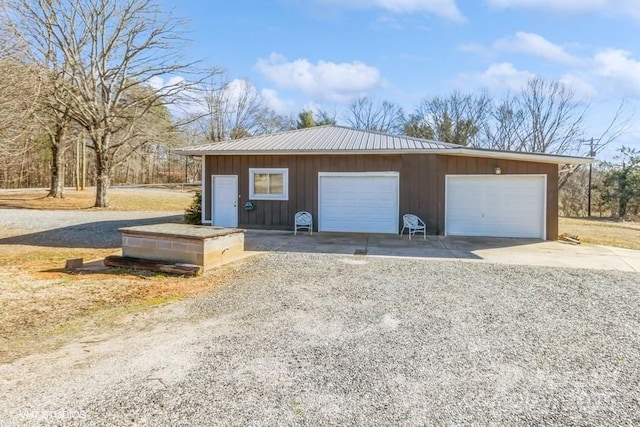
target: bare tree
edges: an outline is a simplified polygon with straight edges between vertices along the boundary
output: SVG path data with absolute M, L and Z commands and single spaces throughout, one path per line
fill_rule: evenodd
M 514 97 L 508 94 L 502 102 L 494 107 L 491 113 L 490 118 L 484 129 L 483 138 L 483 146 L 490 149 L 514 151 L 521 151 L 525 149 L 525 138 L 524 123 L 525 117 L 524 112 L 520 108 Z
M 41 95 L 34 115 L 40 131 L 47 135 L 47 146 L 51 153 L 50 186 L 48 197 L 60 198 L 64 197 L 65 171 L 64 157 L 71 144 L 72 132 L 77 137 L 82 131 L 72 119 L 69 106 L 60 105 L 55 99 L 65 96 L 64 82 L 58 80 L 58 76 L 62 74 L 58 70 L 58 65 L 55 60 L 47 59 L 48 64 L 44 64 L 49 68 L 42 68 L 40 75 L 40 80 L 42 87 Z
M 0 111 L 0 161 L 2 165 L 2 186 L 9 186 L 9 172 L 13 166 L 23 169 L 25 155 L 33 148 L 33 142 L 36 138 L 33 117 L 38 101 L 40 93 L 40 86 L 37 79 L 38 69 L 30 63 L 11 26 L 8 21 L 4 3 L 0 3 L 0 48 Z
M 383 132 L 395 133 L 401 130 L 404 119 L 404 113 L 402 108 L 396 104 L 385 100 L 379 103 L 369 97 L 360 97 L 349 104 L 347 108 L 347 115 L 346 120 L 353 128 Z
M 276 113 L 273 109 L 266 107 L 265 106 L 255 118 L 258 127 L 255 134 L 268 134 L 296 129 L 297 125 L 295 118 L 289 116 Z
M 591 156 L 595 156 L 600 153 L 603 149 L 628 132 L 631 127 L 634 114 L 627 112 L 627 102 L 624 98 L 619 104 L 607 127 L 600 135 L 600 136 L 591 140 L 587 155 Z
M 256 134 L 262 126 L 257 119 L 263 112 L 265 108 L 263 100 L 260 94 L 248 80 L 229 80 L 226 75 L 217 70 L 214 75 L 201 84 L 199 89 L 201 106 L 204 111 L 200 122 L 203 129 L 203 133 L 207 135 L 206 140 L 210 142 L 217 142 Z
M 180 57 L 182 42 L 182 22 L 162 12 L 156 0 L 12 0 L 12 15 L 16 17 L 16 28 L 32 51 L 32 55 L 43 64 L 47 64 L 47 57 L 53 51 L 60 66 L 56 80 L 60 85 L 55 94 L 56 110 L 60 112 L 68 111 L 70 116 L 86 131 L 95 154 L 96 184 L 97 188 L 95 206 L 104 207 L 109 205 L 108 191 L 112 172 L 117 157 L 125 147 L 135 150 L 136 123 L 155 107 L 175 102 L 180 95 L 187 92 L 191 84 L 182 79 L 166 79 L 179 73 L 186 73 L 191 64 L 184 63 Z M 160 90 L 141 90 L 156 85 L 163 82 Z
M 521 150 L 531 152 L 562 154 L 578 148 L 577 143 L 583 133 L 582 125 L 588 105 L 582 106 L 575 100 L 575 92 L 558 81 L 550 81 L 540 77 L 531 79 L 518 96 L 517 101 L 524 115 Z
M 336 112 L 332 109 L 329 110 L 325 109 L 317 109 L 315 113 L 315 117 L 314 118 L 316 126 L 320 126 L 335 125 L 337 124 Z
M 486 126 L 492 107 L 492 99 L 485 91 L 477 95 L 465 94 L 455 91 L 447 97 L 436 97 L 422 101 L 403 126 L 404 133 L 408 135 L 447 142 L 462 145 L 468 145 L 477 146 L 482 144 L 479 138 L 481 132 Z
M 36 107 L 39 95 L 39 87 L 35 69 L 17 58 L 2 56 L 0 60 L 0 73 L 2 77 L 0 81 L 0 157 L 18 157 L 26 150 L 25 146 L 32 135 L 34 125 L 32 117 Z

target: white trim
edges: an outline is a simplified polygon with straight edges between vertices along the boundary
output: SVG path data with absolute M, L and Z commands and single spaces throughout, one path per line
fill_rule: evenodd
M 218 156 L 237 155 L 241 156 L 248 155 L 366 155 L 370 154 L 377 155 L 400 154 L 433 154 L 468 157 L 491 158 L 553 164 L 563 164 L 584 165 L 596 163 L 596 158 L 550 154 L 519 152 L 508 152 L 493 150 L 462 147 L 460 148 L 409 149 L 350 150 L 246 150 L 219 150 L 185 151 L 176 150 L 176 154 L 189 156 L 198 155 L 214 155 Z
M 545 174 L 502 174 L 498 175 L 486 174 L 445 174 L 445 199 L 444 203 L 445 207 L 444 220 L 444 236 L 448 236 L 447 232 L 448 200 L 449 177 L 478 177 L 496 179 L 507 177 L 543 177 L 543 198 L 542 239 L 547 240 L 547 221 L 548 181 L 548 176 Z
M 212 221 L 206 219 L 206 196 L 205 185 L 206 179 L 205 175 L 206 171 L 206 156 L 203 154 L 201 164 L 201 224 L 211 224 Z
M 543 205 L 543 240 L 547 240 L 547 216 L 548 208 L 547 210 L 548 192 L 548 187 L 547 183 L 548 177 L 545 173 L 544 176 L 544 183 L 543 188 L 544 186 Z M 555 235 L 554 240 L 558 237 L 556 236 Z
M 235 178 L 235 195 L 236 205 L 234 225 L 233 228 L 237 228 L 239 219 L 238 209 L 237 202 L 239 193 L 238 182 L 239 184 L 238 175 L 211 175 L 211 220 L 207 222 L 213 225 L 214 219 L 213 215 L 214 211 L 214 207 L 213 204 L 215 200 L 214 192 L 215 184 L 214 182 L 215 178 Z
M 322 199 L 321 200 L 322 192 L 322 186 L 321 188 L 322 181 L 320 178 L 325 176 L 330 177 L 364 177 L 368 176 L 383 177 L 392 177 L 396 178 L 396 212 L 397 210 L 394 223 L 395 233 L 397 234 L 399 229 L 400 201 L 400 173 L 397 171 L 382 171 L 380 172 L 318 172 L 318 232 L 322 231 L 322 217 L 321 213 Z
M 289 198 L 289 168 L 249 168 L 249 199 L 258 200 L 282 200 L 287 201 Z M 254 176 L 256 173 L 271 174 L 283 174 L 283 195 L 275 194 L 255 194 L 254 183 Z
M 392 176 L 399 177 L 399 172 L 395 171 L 384 171 L 380 172 L 318 172 L 319 177 L 324 176 Z

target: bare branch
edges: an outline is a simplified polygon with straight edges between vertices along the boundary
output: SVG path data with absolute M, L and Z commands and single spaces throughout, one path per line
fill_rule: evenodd
M 404 121 L 404 113 L 401 107 L 396 104 L 385 100 L 379 103 L 368 97 L 360 97 L 349 104 L 346 120 L 353 128 L 384 132 L 395 133 L 400 131 Z
M 125 147 L 145 146 L 149 138 L 142 138 L 139 131 L 140 123 L 153 109 L 169 105 L 193 87 L 192 70 L 194 63 L 185 62 L 182 58 L 184 39 L 183 32 L 184 22 L 162 11 L 157 0 L 9 0 L 12 24 L 30 51 L 31 57 L 49 70 L 47 79 L 54 82 L 50 105 L 58 114 L 65 114 L 85 129 L 91 141 L 91 146 L 95 152 L 98 189 L 95 206 L 108 206 L 107 192 L 113 167 Z M 159 83 L 162 88 L 152 91 Z

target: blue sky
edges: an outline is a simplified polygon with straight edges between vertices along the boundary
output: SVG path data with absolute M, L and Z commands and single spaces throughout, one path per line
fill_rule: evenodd
M 167 6 L 189 21 L 192 43 L 187 54 L 190 59 L 203 59 L 206 65 L 226 68 L 229 78 L 248 78 L 279 113 L 294 114 L 304 107 L 318 106 L 339 111 L 351 98 L 364 95 L 396 102 L 410 112 L 424 97 L 445 96 L 455 90 L 469 92 L 486 88 L 497 96 L 517 89 L 535 75 L 563 81 L 574 89 L 578 98 L 591 104 L 585 137 L 598 137 L 622 98 L 629 102 L 628 114 L 635 112 L 640 95 L 640 0 L 242 0 L 213 2 L 164 0 Z M 618 143 L 640 148 L 640 114 L 635 113 L 633 128 Z

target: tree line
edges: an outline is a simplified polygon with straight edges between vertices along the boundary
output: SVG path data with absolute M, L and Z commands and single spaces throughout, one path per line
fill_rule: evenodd
M 341 123 L 360 129 L 401 134 L 479 148 L 561 154 L 596 154 L 624 132 L 629 124 L 623 101 L 606 131 L 585 152 L 584 123 L 589 108 L 563 83 L 538 77 L 532 79 L 519 91 L 497 98 L 484 91 L 469 93 L 454 91 L 450 95 L 426 98 L 408 113 L 396 103 L 364 96 L 353 100 L 340 111 L 304 109 L 296 115 L 279 115 L 249 80 L 229 78 L 221 69 L 198 70 L 200 64 L 187 61 L 181 56 L 185 49 L 184 22 L 161 8 L 157 0 L 8 0 L 1 5 L 0 84 L 0 188 L 49 186 L 51 197 L 64 197 L 64 186 L 96 185 L 95 207 L 109 206 L 108 189 L 113 184 L 189 182 L 199 181 L 200 166 L 197 160 L 172 155 L 172 149 L 191 144 L 212 143 L 299 128 Z M 634 152 L 624 152 L 626 164 L 597 166 L 597 177 L 621 171 L 636 167 Z M 620 184 L 620 180 L 601 178 L 614 189 L 602 197 L 612 203 L 633 187 Z M 583 171 L 567 168 L 561 172 L 561 186 L 575 185 Z M 638 196 L 631 192 L 631 211 Z

